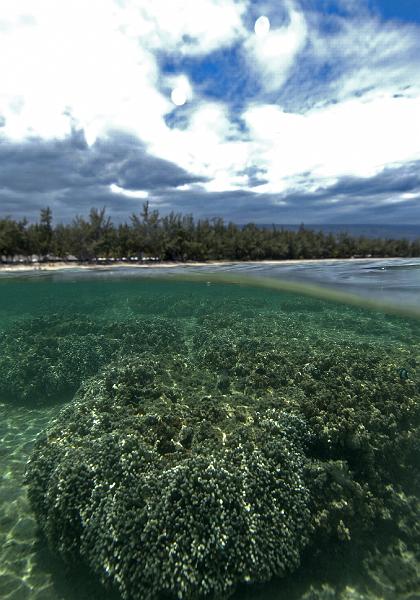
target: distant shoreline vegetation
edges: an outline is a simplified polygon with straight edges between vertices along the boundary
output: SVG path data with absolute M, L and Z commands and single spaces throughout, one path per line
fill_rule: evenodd
M 190 261 L 233 260 L 237 261 L 262 260 L 410 257 L 420 257 L 420 240 L 372 238 L 364 236 L 353 236 L 346 232 L 328 233 L 300 226 L 295 232 L 277 225 L 270 227 L 260 227 L 252 223 L 242 226 L 216 218 L 195 220 L 191 214 L 185 215 L 173 212 L 162 217 L 157 210 L 150 210 L 149 203 L 145 202 L 140 213 L 131 215 L 129 223 L 115 225 L 104 209 L 91 209 L 88 218 L 76 216 L 70 224 L 58 224 L 54 226 L 51 208 L 42 208 L 38 222 L 31 224 L 25 219 L 17 221 L 9 217 L 0 219 L 0 263 L 60 261 L 95 262 L 100 260 L 161 261 L 185 262 Z

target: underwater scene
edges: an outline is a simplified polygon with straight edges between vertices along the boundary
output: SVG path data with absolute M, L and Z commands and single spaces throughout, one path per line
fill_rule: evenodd
M 211 273 L 152 277 L 63 274 L 0 278 L 0 598 L 6 600 L 128 600 L 229 598 L 239 600 L 420 600 L 420 319 L 415 310 L 383 307 L 368 301 L 302 284 Z

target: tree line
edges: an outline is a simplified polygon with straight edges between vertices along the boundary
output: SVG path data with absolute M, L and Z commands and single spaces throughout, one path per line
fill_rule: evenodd
M 191 214 L 185 215 L 173 212 L 162 217 L 157 210 L 150 210 L 149 202 L 145 202 L 140 213 L 132 215 L 128 223 L 115 225 L 104 209 L 91 208 L 88 218 L 76 216 L 70 224 L 58 224 L 54 226 L 51 208 L 42 208 L 38 221 L 31 224 L 25 219 L 17 221 L 9 217 L 0 219 L 0 258 L 2 262 L 12 262 L 16 260 L 32 260 L 33 255 L 41 261 L 74 258 L 80 261 L 95 261 L 99 259 L 116 260 L 124 258 L 133 260 L 148 259 L 167 261 L 249 260 L 280 259 L 318 259 L 360 257 L 420 257 L 420 240 L 372 239 L 362 236 L 355 237 L 346 233 L 328 234 L 301 226 L 296 232 L 274 225 L 269 228 L 262 228 L 252 223 L 242 226 L 216 218 L 195 220 Z

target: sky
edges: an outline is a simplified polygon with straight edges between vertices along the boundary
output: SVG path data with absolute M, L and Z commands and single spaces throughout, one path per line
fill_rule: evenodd
M 146 200 L 163 215 L 173 211 L 243 223 L 337 223 L 420 224 L 420 0 L 0 0 L 0 217 L 36 219 L 42 207 L 51 206 L 56 223 L 104 206 L 115 222 L 127 221 L 133 212 L 138 213 Z

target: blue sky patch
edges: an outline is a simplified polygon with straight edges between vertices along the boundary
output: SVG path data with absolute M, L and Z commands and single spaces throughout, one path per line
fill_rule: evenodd
M 385 19 L 399 19 L 397 20 L 420 23 L 420 4 L 419 0 L 371 0 L 371 8 L 376 11 Z
M 242 46 L 237 44 L 230 47 L 221 49 L 204 56 L 192 57 L 176 55 L 159 55 L 159 62 L 162 75 L 174 75 L 185 74 L 198 92 L 208 100 L 219 100 L 236 105 L 241 104 L 253 98 L 261 92 L 261 86 L 258 80 L 245 63 Z

